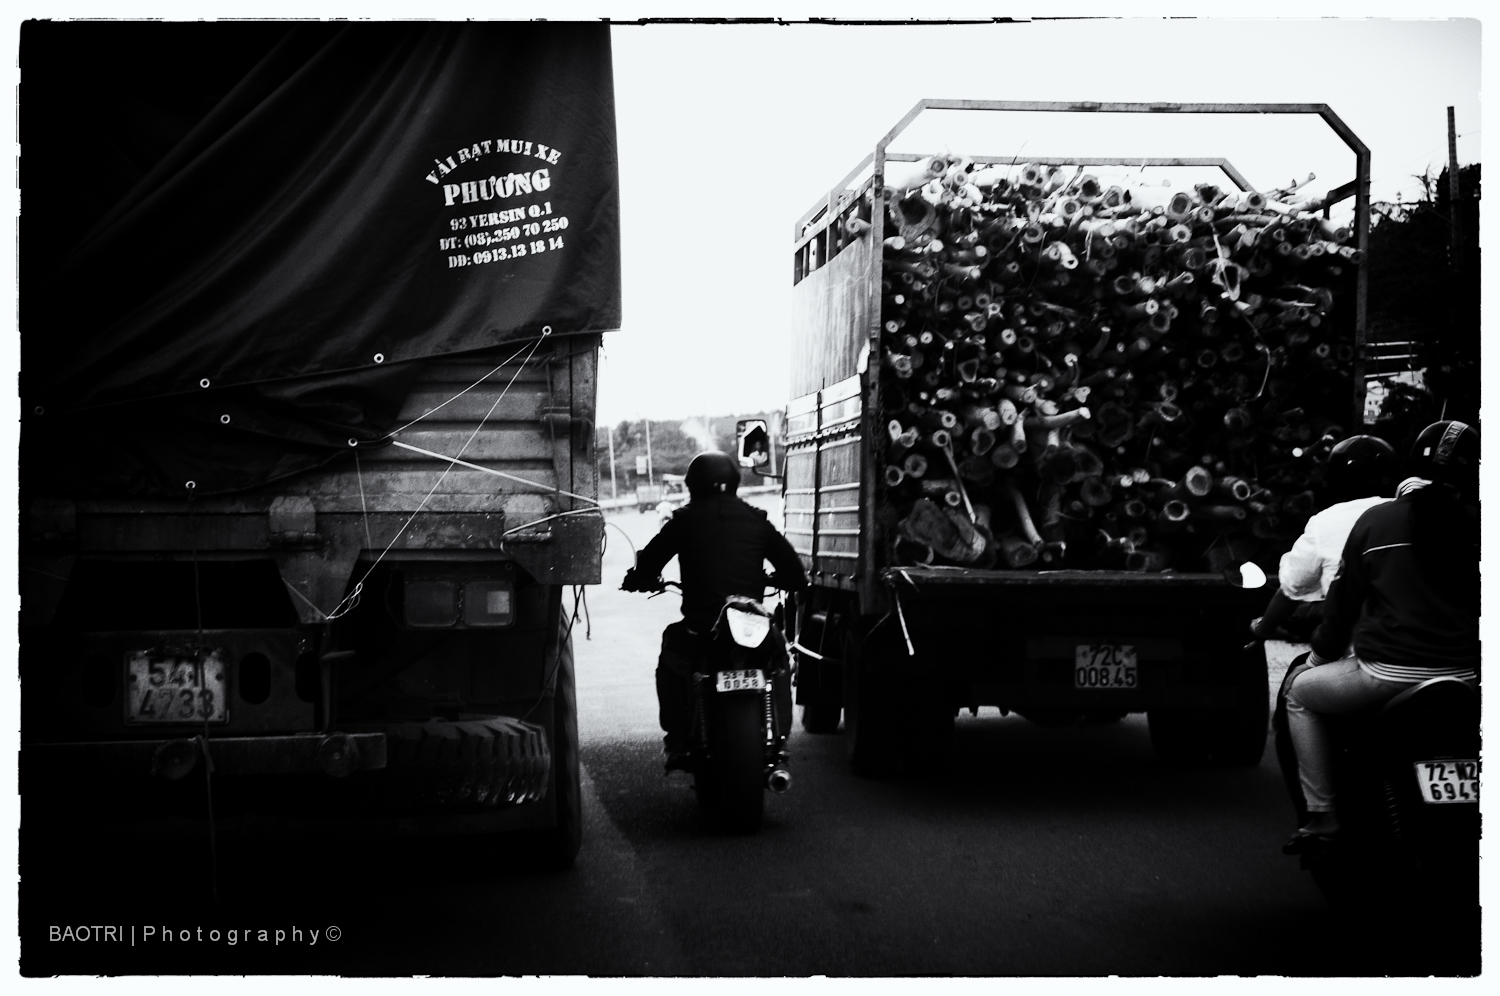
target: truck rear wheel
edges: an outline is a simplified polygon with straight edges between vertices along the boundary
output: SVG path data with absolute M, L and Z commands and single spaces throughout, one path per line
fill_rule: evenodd
M 804 704 L 801 723 L 805 731 L 812 734 L 834 734 L 838 732 L 843 710 L 842 704 L 836 702 L 832 703 L 825 701 L 809 701 Z
M 1148 724 L 1152 746 L 1158 758 L 1167 764 L 1200 764 L 1209 760 L 1209 714 L 1204 711 L 1188 709 L 1148 709 Z
M 898 755 L 898 731 L 896 703 L 891 685 L 893 677 L 890 661 L 892 639 L 888 631 L 876 629 L 861 640 L 847 630 L 842 639 L 844 687 L 845 734 L 848 740 L 851 770 L 859 777 L 875 778 L 888 776 L 894 772 Z
M 843 711 L 842 690 L 843 679 L 843 661 L 828 654 L 821 662 L 803 658 L 800 663 L 799 688 L 803 704 L 801 724 L 804 730 L 813 734 L 837 734 Z
M 1234 710 L 1215 714 L 1211 725 L 1210 748 L 1214 763 L 1225 766 L 1253 766 L 1259 764 L 1265 749 L 1269 719 L 1269 680 L 1264 645 L 1257 642 L 1253 647 L 1240 653 L 1236 665 L 1238 705 Z
M 582 837 L 582 800 L 577 715 L 576 686 L 572 642 L 570 633 L 561 639 L 557 654 L 553 696 L 552 772 L 549 791 L 554 801 L 556 826 L 536 831 L 533 850 L 539 865 L 550 870 L 561 871 L 571 868 L 581 847 Z

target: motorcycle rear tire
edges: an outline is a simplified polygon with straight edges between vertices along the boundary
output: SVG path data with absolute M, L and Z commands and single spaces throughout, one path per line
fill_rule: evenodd
M 757 832 L 763 821 L 765 784 L 765 706 L 759 695 L 729 694 L 718 697 L 709 726 L 709 739 L 712 769 L 708 782 L 722 828 L 730 833 L 745 834 Z
M 843 639 L 844 698 L 844 728 L 848 743 L 851 770 L 858 778 L 883 778 L 894 774 L 899 756 L 899 729 L 888 655 L 890 651 L 890 634 L 877 629 L 861 641 L 847 631 Z

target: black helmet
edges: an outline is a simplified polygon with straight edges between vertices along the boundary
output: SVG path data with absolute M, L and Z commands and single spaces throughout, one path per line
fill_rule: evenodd
M 1339 442 L 1330 450 L 1325 469 L 1325 479 L 1330 496 L 1335 501 L 1344 501 L 1373 496 L 1388 496 L 1393 490 L 1397 459 L 1394 449 L 1385 440 L 1369 435 L 1354 435 Z
M 1467 494 L 1477 495 L 1480 443 L 1477 429 L 1463 422 L 1452 420 L 1434 422 L 1421 431 L 1415 439 L 1408 460 L 1408 474 L 1423 477 L 1438 483 L 1452 485 Z
M 690 464 L 685 477 L 686 486 L 693 497 L 718 493 L 735 494 L 739 483 L 739 470 L 734 460 L 726 454 L 715 450 L 696 455 Z

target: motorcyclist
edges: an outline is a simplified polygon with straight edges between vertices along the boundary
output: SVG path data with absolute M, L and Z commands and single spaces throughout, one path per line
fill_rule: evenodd
M 1479 664 L 1478 431 L 1461 421 L 1439 421 L 1420 432 L 1413 446 L 1406 479 L 1397 487 L 1396 500 L 1374 506 L 1361 515 L 1349 534 L 1338 575 L 1329 591 L 1323 619 L 1314 634 L 1306 667 L 1290 681 L 1287 696 L 1287 719 L 1309 817 L 1282 849 L 1295 855 L 1334 842 L 1340 830 L 1331 777 L 1333 746 L 1324 716 L 1358 713 L 1380 706 L 1413 683 L 1444 675 L 1475 681 Z
M 1338 442 L 1330 452 L 1324 469 L 1330 504 L 1308 520 L 1306 527 L 1290 551 L 1281 557 L 1278 574 L 1279 586 L 1262 616 L 1251 622 L 1251 633 L 1259 640 L 1283 635 L 1299 641 L 1307 640 L 1320 620 L 1328 589 L 1336 574 L 1346 539 L 1356 520 L 1371 507 L 1391 499 L 1398 464 L 1393 448 L 1383 440 L 1369 435 L 1355 435 Z
M 733 459 L 720 451 L 697 454 L 689 466 L 685 481 L 690 498 L 639 553 L 634 567 L 627 571 L 621 586 L 626 591 L 659 590 L 659 572 L 677 555 L 681 574 L 683 619 L 665 628 L 656 679 L 668 770 L 686 770 L 692 714 L 691 676 L 694 661 L 701 659 L 701 641 L 710 634 L 726 598 L 732 594 L 762 598 L 765 590 L 764 560 L 771 561 L 778 586 L 790 591 L 803 591 L 808 585 L 799 557 L 786 539 L 769 523 L 766 513 L 736 497 L 740 470 Z M 787 681 L 777 681 L 777 705 L 783 727 L 789 727 L 791 704 Z

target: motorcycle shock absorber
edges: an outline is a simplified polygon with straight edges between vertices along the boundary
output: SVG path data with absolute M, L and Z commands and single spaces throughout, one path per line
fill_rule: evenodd
M 1382 784 L 1386 818 L 1389 831 L 1393 839 L 1399 844 L 1404 844 L 1406 835 L 1401 818 L 1401 807 L 1393 780 L 1388 776 L 1382 779 Z
M 693 692 L 694 724 L 699 737 L 700 744 L 706 748 L 708 741 L 708 732 L 706 726 L 705 693 L 704 687 L 707 677 L 697 674 L 693 683 Z
M 764 705 L 766 729 L 765 742 L 767 748 L 772 747 L 775 742 L 777 730 L 774 717 L 772 683 L 768 681 L 764 696 Z

